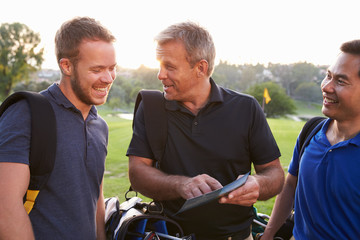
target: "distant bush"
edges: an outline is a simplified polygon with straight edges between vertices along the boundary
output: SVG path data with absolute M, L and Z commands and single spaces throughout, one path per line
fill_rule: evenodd
M 256 84 L 249 88 L 246 92 L 256 98 L 260 105 L 263 105 L 263 99 L 264 89 L 267 88 L 270 96 L 271 100 L 268 104 L 264 104 L 264 111 L 267 117 L 279 117 L 284 116 L 288 114 L 294 114 L 296 109 L 294 102 L 290 97 L 286 95 L 284 88 L 273 82 L 266 82 L 262 83 Z

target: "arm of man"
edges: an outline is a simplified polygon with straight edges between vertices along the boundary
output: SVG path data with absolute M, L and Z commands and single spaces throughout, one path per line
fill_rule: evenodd
M 244 185 L 225 196 L 220 199 L 220 203 L 235 204 L 245 206 L 252 206 L 258 200 L 266 200 L 274 196 L 280 192 L 283 186 L 284 182 L 284 172 L 281 166 L 279 159 L 270 162 L 262 165 L 255 165 L 256 176 L 249 175 L 248 179 Z
M 105 226 L 105 205 L 103 191 L 103 180 L 100 186 L 100 193 L 99 198 L 97 203 L 96 218 L 96 226 L 97 240 L 104 240 L 106 239 Z
M 275 201 L 274 207 L 269 221 L 262 237 L 260 238 L 263 240 L 269 239 L 273 239 L 276 233 L 285 222 L 287 218 L 290 214 L 292 209 L 293 209 L 294 199 L 297 181 L 297 177 L 292 175 L 289 173 L 286 178 L 285 184 L 283 189 L 281 193 L 277 197 Z
M 156 200 L 168 200 L 181 197 L 185 199 L 193 198 L 220 188 L 223 186 L 217 180 L 205 174 L 199 175 L 191 178 L 186 176 L 170 175 L 164 173 L 153 166 L 153 160 L 131 155 L 129 158 L 129 176 L 132 187 L 135 190 L 146 196 Z
M 0 191 L 1 195 L 0 200 L 0 239 L 27 239 L 25 240 L 35 239 L 31 223 L 27 213 L 26 212 L 23 203 L 23 197 L 27 190 L 29 184 L 30 174 L 29 166 L 25 164 L 1 162 L 0 165 Z

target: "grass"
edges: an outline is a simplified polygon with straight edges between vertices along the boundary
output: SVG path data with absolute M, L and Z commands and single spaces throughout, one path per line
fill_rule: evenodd
M 281 154 L 280 161 L 286 175 L 287 169 L 292 157 L 293 149 L 295 145 L 296 139 L 304 123 L 303 121 L 299 122 L 291 120 L 285 119 L 267 119 L 276 141 L 280 150 Z M 274 205 L 275 197 L 265 201 L 258 201 L 255 206 L 259 212 L 264 213 L 270 215 L 273 205 Z
M 106 168 L 104 180 L 104 197 L 118 196 L 120 201 L 125 201 L 124 197 L 130 185 L 128 178 L 128 159 L 126 156 L 126 151 L 130 143 L 132 132 L 132 121 L 119 118 L 116 114 L 106 109 L 99 108 L 100 113 L 107 122 L 109 127 L 109 137 L 108 154 L 106 162 Z M 268 122 L 281 152 L 280 161 L 285 173 L 287 173 L 287 168 L 290 162 L 296 139 L 304 123 L 304 121 L 299 122 L 287 119 L 268 119 Z M 297 111 L 297 115 L 302 116 L 312 116 L 321 115 L 321 105 L 296 101 Z M 275 197 L 266 201 L 258 201 L 255 205 L 259 212 L 270 215 L 275 199 Z M 150 199 L 140 195 L 140 197 L 146 201 L 150 201 Z
M 126 156 L 126 151 L 131 139 L 132 133 L 132 126 L 131 128 L 132 121 L 119 118 L 119 117 L 108 114 L 102 117 L 107 121 L 109 128 L 109 136 L 108 153 L 106 161 L 104 180 L 104 197 L 119 196 L 120 201 L 124 200 L 124 194 L 129 188 L 130 184 L 128 178 L 128 159 Z
M 315 103 L 300 101 L 295 101 L 295 102 L 297 109 L 296 111 L 298 116 L 321 116 L 322 114 L 321 110 L 322 106 L 322 104 L 320 103 Z

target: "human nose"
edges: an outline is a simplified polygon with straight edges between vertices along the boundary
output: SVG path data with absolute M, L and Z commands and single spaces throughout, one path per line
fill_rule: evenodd
M 321 84 L 321 88 L 322 92 L 327 92 L 331 91 L 332 87 L 331 89 L 332 84 L 331 83 L 333 82 L 332 79 L 327 76 L 323 79 L 323 80 Z
M 115 80 L 116 76 L 116 71 L 114 70 L 106 70 L 104 73 L 103 78 L 102 76 L 102 81 L 107 83 L 111 83 Z
M 158 78 L 159 80 L 163 80 L 166 79 L 166 75 L 167 75 L 165 70 L 164 69 L 160 67 L 158 73 Z

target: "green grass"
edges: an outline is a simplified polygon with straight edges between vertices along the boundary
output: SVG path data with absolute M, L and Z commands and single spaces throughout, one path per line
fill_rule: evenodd
M 109 128 L 109 135 L 108 156 L 106 162 L 106 170 L 104 180 L 104 197 L 118 196 L 121 202 L 122 200 L 123 202 L 125 193 L 129 188 L 130 184 L 128 178 L 128 159 L 125 155 L 131 139 L 132 131 L 132 126 L 131 128 L 132 121 L 128 120 L 125 120 L 105 112 L 102 113 L 102 117 L 107 121 Z M 268 119 L 269 124 L 271 129 L 280 149 L 282 155 L 280 160 L 286 174 L 286 172 L 291 159 L 294 145 L 298 134 L 303 126 L 304 122 L 298 122 L 287 119 Z M 270 214 L 274 203 L 275 197 L 267 201 L 258 201 L 255 205 L 259 212 L 263 213 Z M 150 200 L 142 196 L 141 196 L 145 201 Z
M 131 128 L 132 121 L 128 120 L 125 120 L 115 116 L 104 115 L 103 118 L 107 121 L 109 128 L 109 136 L 108 153 L 106 161 L 104 183 L 104 197 L 118 196 L 120 200 L 124 200 L 124 194 L 129 188 L 130 184 L 128 178 L 128 159 L 126 156 L 126 151 L 132 136 L 132 126 Z
M 321 116 L 322 114 L 321 110 L 322 106 L 322 104 L 320 103 L 315 103 L 300 101 L 295 101 L 295 104 L 297 108 L 296 113 L 299 116 Z
M 281 154 L 280 161 L 286 175 L 288 166 L 291 160 L 294 146 L 295 146 L 296 139 L 304 123 L 286 119 L 267 119 L 276 141 L 280 150 Z M 264 213 L 270 215 L 275 199 L 275 197 L 265 201 L 258 201 L 255 206 L 259 212 Z

